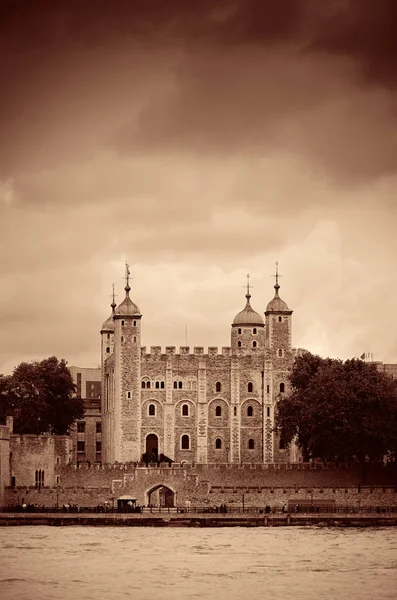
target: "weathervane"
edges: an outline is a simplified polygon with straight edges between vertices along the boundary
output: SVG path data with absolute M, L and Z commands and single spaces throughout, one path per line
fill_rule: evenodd
M 247 278 L 247 282 L 245 286 L 242 286 L 246 288 L 247 292 L 246 296 L 249 297 L 250 297 L 250 289 L 255 286 L 250 285 L 250 275 L 248 272 L 246 276 Z
M 276 261 L 275 266 L 276 266 L 276 270 L 275 275 L 272 276 L 275 277 L 276 282 L 274 287 L 275 287 L 276 290 L 278 290 L 280 286 L 279 287 L 278 278 L 283 276 L 279 274 L 278 269 L 279 263 L 280 262 Z
M 130 274 L 130 268 L 128 263 L 126 260 L 125 267 L 125 279 L 126 283 L 125 290 L 128 291 L 130 290 L 129 282 Z
M 112 286 L 112 301 L 111 306 L 113 310 L 115 309 L 116 305 L 115 298 L 117 295 L 115 293 L 115 283 L 113 283 Z

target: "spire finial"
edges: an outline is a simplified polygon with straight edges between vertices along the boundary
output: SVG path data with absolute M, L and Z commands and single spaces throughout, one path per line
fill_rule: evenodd
M 247 278 L 247 282 L 245 286 L 242 287 L 245 287 L 247 291 L 246 296 L 247 299 L 249 299 L 251 298 L 250 289 L 254 286 L 250 285 L 250 275 L 251 274 L 247 273 L 246 278 Z
M 112 301 L 111 306 L 113 314 L 115 311 L 116 305 L 117 307 L 115 300 L 115 283 L 113 283 L 112 286 Z
M 280 286 L 278 282 L 279 277 L 281 277 L 281 275 L 279 275 L 278 266 L 279 266 L 279 262 L 277 260 L 275 264 L 276 267 L 276 271 L 274 276 L 276 281 L 274 287 L 276 291 L 276 295 L 278 295 L 278 291 L 280 288 Z
M 127 292 L 127 296 L 131 289 L 129 285 L 130 270 L 128 262 L 126 260 L 125 267 L 125 279 L 126 283 L 125 290 Z

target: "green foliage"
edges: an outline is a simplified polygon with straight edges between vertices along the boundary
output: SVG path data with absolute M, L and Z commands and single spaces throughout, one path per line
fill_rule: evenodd
M 305 461 L 311 458 L 321 458 L 327 460 L 350 460 L 357 459 L 363 462 L 366 458 L 377 460 L 389 452 L 396 453 L 397 447 L 397 383 L 388 376 L 377 371 L 376 365 L 365 363 L 357 359 L 345 360 L 323 359 L 308 353 L 296 359 L 290 379 L 292 387 L 291 393 L 279 401 L 277 408 L 276 426 L 285 442 L 290 443 L 295 436 L 298 445 L 302 450 Z
M 48 432 L 58 435 L 67 434 L 74 421 L 82 417 L 84 413 L 83 403 L 81 399 L 74 396 L 75 386 L 65 360 L 58 360 L 55 356 L 41 361 L 24 362 L 15 368 L 13 374 L 9 376 L 0 375 L 0 420 L 4 422 L 7 415 L 14 416 L 14 432 L 21 433 L 39 434 Z

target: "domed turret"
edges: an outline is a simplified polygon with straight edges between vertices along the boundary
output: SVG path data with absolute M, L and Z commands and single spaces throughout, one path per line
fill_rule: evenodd
M 124 300 L 118 306 L 115 311 L 115 317 L 134 316 L 141 316 L 140 311 L 137 305 L 130 299 L 129 294 L 131 289 L 129 285 L 129 277 L 130 275 L 129 266 L 126 262 L 126 284 L 125 288 L 126 295 Z
M 269 302 L 266 308 L 265 315 L 272 313 L 285 312 L 292 314 L 292 312 L 289 308 L 285 301 L 280 298 L 279 293 L 280 286 L 278 282 L 278 276 L 279 278 L 278 269 L 278 262 L 276 262 L 276 282 L 274 286 L 275 292 L 274 298 Z
M 250 300 L 251 296 L 249 292 L 245 296 L 247 300 L 245 308 L 237 314 L 233 321 L 233 326 L 252 326 L 256 325 L 263 326 L 264 322 L 262 316 L 255 311 L 253 309 L 250 304 Z
M 269 302 L 266 308 L 266 313 L 271 312 L 277 312 L 290 311 L 290 310 L 286 303 L 279 296 L 278 291 L 280 287 L 277 283 L 274 287 L 276 291 L 275 290 L 275 295 L 273 299 Z
M 101 333 L 107 332 L 111 333 L 114 332 L 115 327 L 114 324 L 114 317 L 116 305 L 115 300 L 114 287 L 114 283 L 113 286 L 113 296 L 111 305 L 112 311 L 111 315 L 107 318 L 103 324 L 101 329 Z

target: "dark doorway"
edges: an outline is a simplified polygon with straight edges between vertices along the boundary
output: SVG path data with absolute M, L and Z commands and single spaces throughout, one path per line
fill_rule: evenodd
M 149 459 L 151 461 L 156 462 L 158 458 L 158 439 L 157 435 L 153 434 L 149 434 L 146 439 L 146 455 Z
M 175 506 L 175 495 L 173 491 L 169 488 L 163 485 L 159 485 L 152 489 L 148 494 L 148 505 L 151 506 L 160 507 L 171 508 Z

